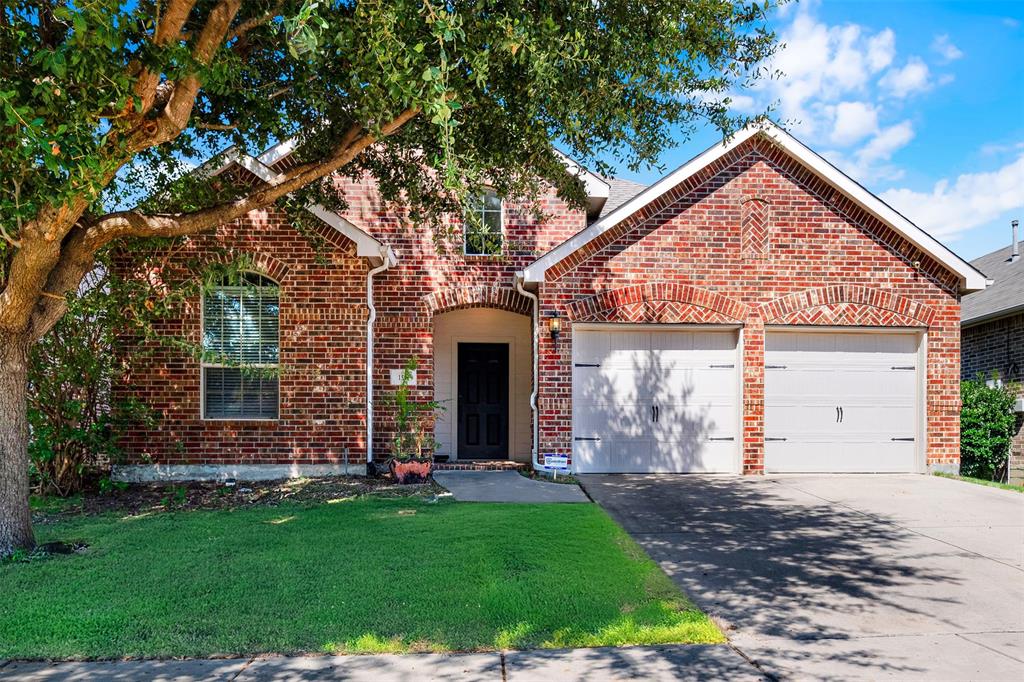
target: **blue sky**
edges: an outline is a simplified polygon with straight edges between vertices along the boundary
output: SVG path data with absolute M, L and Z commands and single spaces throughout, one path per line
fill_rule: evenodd
M 787 47 L 777 56 L 775 66 L 787 74 L 780 80 L 733 96 L 737 112 L 754 113 L 775 102 L 775 118 L 806 143 L 964 257 L 972 259 L 1010 243 L 1010 218 L 1024 219 L 1024 2 L 978 2 L 806 0 L 786 6 L 771 21 Z M 659 159 L 670 170 L 718 140 L 713 130 L 706 130 Z M 661 176 L 655 170 L 622 176 L 650 184 Z

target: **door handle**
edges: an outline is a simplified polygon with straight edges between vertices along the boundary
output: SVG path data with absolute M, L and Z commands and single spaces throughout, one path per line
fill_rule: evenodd
M 652 423 L 656 420 L 655 415 L 655 407 L 652 403 L 651 408 L 651 419 Z
M 660 406 L 655 405 L 655 422 L 659 422 L 660 420 Z
M 839 419 L 840 423 L 843 423 L 844 419 L 844 409 L 841 405 L 839 408 Z
M 836 409 L 836 423 L 839 423 L 840 419 L 840 409 L 838 406 L 834 409 Z

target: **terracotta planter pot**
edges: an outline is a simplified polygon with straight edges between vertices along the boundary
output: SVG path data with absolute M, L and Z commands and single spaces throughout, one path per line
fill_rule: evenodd
M 418 461 L 414 460 L 404 461 L 400 461 L 392 459 L 389 465 L 391 472 L 399 484 L 406 484 L 423 483 L 427 481 L 432 471 L 433 465 L 431 461 Z

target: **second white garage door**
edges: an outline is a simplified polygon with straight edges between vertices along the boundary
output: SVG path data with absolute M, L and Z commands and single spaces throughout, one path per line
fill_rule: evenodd
M 914 333 L 777 331 L 766 333 L 765 369 L 765 467 L 767 472 L 913 472 L 918 470 L 919 379 L 918 374 L 920 336 Z
M 734 472 L 738 470 L 739 420 L 737 334 L 736 330 L 621 328 L 590 327 L 573 329 L 573 466 L 578 473 L 705 472 Z

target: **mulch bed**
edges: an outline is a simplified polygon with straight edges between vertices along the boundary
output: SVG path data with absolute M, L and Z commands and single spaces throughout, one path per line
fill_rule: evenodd
M 319 504 L 334 500 L 365 496 L 383 498 L 432 497 L 445 491 L 432 481 L 417 485 L 398 485 L 393 480 L 362 477 L 329 477 L 316 479 L 298 479 L 267 481 L 239 481 L 229 486 L 222 482 L 192 482 L 145 484 L 133 484 L 104 493 L 89 493 L 65 500 L 47 498 L 33 513 L 35 523 L 53 522 L 68 516 L 114 513 L 137 514 L 156 511 L 211 509 L 230 509 L 260 506 L 275 506 L 285 502 Z

